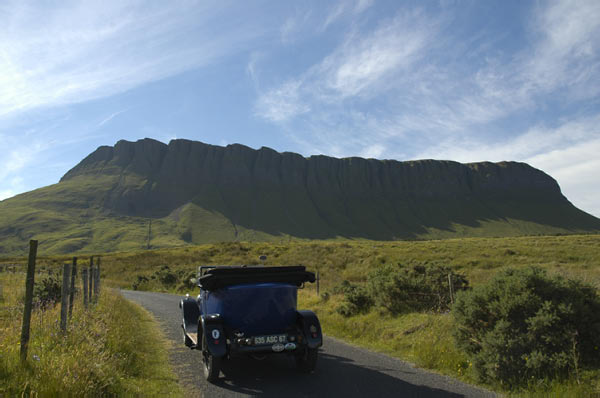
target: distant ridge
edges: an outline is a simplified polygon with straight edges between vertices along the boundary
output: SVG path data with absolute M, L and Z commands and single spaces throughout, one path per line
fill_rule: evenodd
M 562 194 L 556 181 L 543 172 L 524 163 L 511 162 L 463 164 L 451 161 L 423 160 L 402 162 L 391 160 L 313 156 L 308 158 L 289 152 L 280 153 L 265 147 L 256 150 L 237 144 L 222 147 L 181 139 L 171 141 L 168 145 L 152 139 L 144 139 L 136 142 L 120 141 L 114 146 L 101 146 L 63 176 L 59 183 L 0 202 L 0 253 L 13 253 L 18 240 L 35 236 L 45 238 L 49 251 L 124 250 L 146 247 L 148 242 L 154 247 L 233 240 L 261 240 L 359 238 L 382 240 L 444 238 L 468 236 L 513 236 L 517 235 L 600 232 L 600 220 L 574 207 Z M 148 225 L 151 218 L 153 227 L 148 235 Z

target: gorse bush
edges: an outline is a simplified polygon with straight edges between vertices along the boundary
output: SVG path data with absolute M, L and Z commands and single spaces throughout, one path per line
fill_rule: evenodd
M 149 281 L 149 278 L 143 275 L 137 275 L 136 280 L 133 284 L 132 286 L 133 290 L 143 290 L 144 286 L 145 288 Z
M 334 289 L 334 293 L 340 293 L 344 295 L 344 299 L 340 305 L 335 309 L 338 313 L 346 317 L 366 312 L 371 308 L 373 301 L 368 292 L 364 287 L 353 284 L 345 280 Z
M 184 275 L 181 280 L 179 287 L 180 290 L 191 290 L 197 287 L 197 276 L 196 272 L 191 272 L 189 273 L 184 273 Z
M 367 288 L 376 305 L 386 309 L 394 314 L 410 311 L 433 310 L 442 311 L 448 309 L 451 303 L 449 280 L 449 274 L 453 283 L 454 291 L 468 289 L 468 282 L 464 276 L 453 272 L 450 268 L 434 264 L 408 266 L 389 264 L 378 268 L 369 274 L 367 280 Z
M 178 280 L 178 276 L 176 272 L 172 271 L 168 265 L 163 265 L 159 271 L 155 272 L 157 279 L 164 285 L 172 285 L 176 284 Z
M 185 270 L 178 270 L 178 271 L 171 269 L 168 265 L 164 265 L 148 276 L 146 275 L 137 275 L 136 279 L 132 285 L 133 290 L 152 290 L 158 288 L 160 288 L 168 290 L 177 287 L 180 289 L 189 289 L 195 286 L 191 279 L 195 277 L 195 273 L 186 272 Z
M 411 311 L 434 310 L 442 311 L 448 309 L 452 300 L 450 292 L 450 277 L 455 291 L 467 289 L 468 283 L 464 276 L 453 272 L 450 268 L 433 264 L 407 266 L 387 264 L 380 267 L 368 274 L 366 286 L 356 285 L 345 280 L 333 289 L 333 293 L 344 295 L 344 299 L 340 306 L 336 309 L 338 313 L 348 316 L 366 312 L 374 305 L 386 309 L 393 314 L 398 314 Z
M 577 376 L 580 367 L 600 366 L 600 298 L 594 288 L 573 280 L 567 280 L 558 276 L 548 276 L 545 271 L 534 267 L 518 270 L 508 270 L 498 275 L 487 284 L 458 296 L 453 311 L 456 326 L 454 334 L 458 345 L 470 355 L 479 379 L 486 382 L 496 382 L 510 386 L 525 386 L 533 380 L 561 378 L 571 375 Z
M 61 300 L 61 281 L 58 275 L 49 274 L 42 277 L 34 283 L 34 290 L 33 294 L 35 303 L 43 309 L 45 309 L 55 304 Z

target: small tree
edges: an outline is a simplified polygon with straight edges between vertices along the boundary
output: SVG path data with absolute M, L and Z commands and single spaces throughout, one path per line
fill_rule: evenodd
M 455 337 L 459 346 L 471 356 L 478 376 L 483 381 L 493 381 L 514 386 L 523 385 L 532 378 L 551 378 L 564 376 L 582 365 L 600 365 L 600 299 L 594 288 L 577 281 L 566 280 L 558 276 L 548 277 L 546 272 L 538 268 L 516 269 L 504 271 L 487 284 L 458 296 L 452 312 L 456 322 Z

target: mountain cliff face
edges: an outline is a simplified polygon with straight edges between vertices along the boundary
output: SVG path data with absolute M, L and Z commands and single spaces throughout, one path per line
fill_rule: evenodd
M 523 163 L 512 162 L 463 164 L 450 161 L 423 160 L 406 162 L 356 158 L 337 159 L 325 156 L 304 157 L 294 153 L 279 153 L 266 147 L 256 150 L 237 144 L 222 147 L 186 140 L 173 140 L 168 145 L 151 139 L 134 142 L 120 141 L 113 147 L 101 146 L 67 173 L 52 189 L 59 191 L 49 200 L 41 189 L 15 198 L 29 199 L 42 196 L 36 203 L 38 207 L 56 206 L 77 209 L 94 219 L 129 220 L 126 225 L 139 225 L 135 235 L 140 247 L 239 239 L 252 240 L 275 239 L 279 237 L 396 239 L 465 236 L 501 236 L 546 233 L 600 232 L 600 220 L 577 209 L 563 196 L 556 181 L 543 172 Z M 90 228 L 84 238 L 74 236 L 76 243 L 70 248 L 81 249 L 99 242 L 98 232 Z M 150 219 L 154 220 L 153 229 L 145 232 Z M 3 209 L 10 200 L 0 203 L 0 215 Z M 131 231 L 112 239 L 123 239 Z

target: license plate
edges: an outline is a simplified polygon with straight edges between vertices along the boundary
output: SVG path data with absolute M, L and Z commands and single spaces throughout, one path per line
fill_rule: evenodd
M 281 335 L 276 335 L 258 336 L 254 337 L 254 344 L 257 345 L 273 344 L 280 343 L 286 343 L 287 341 L 287 335 L 283 334 Z

